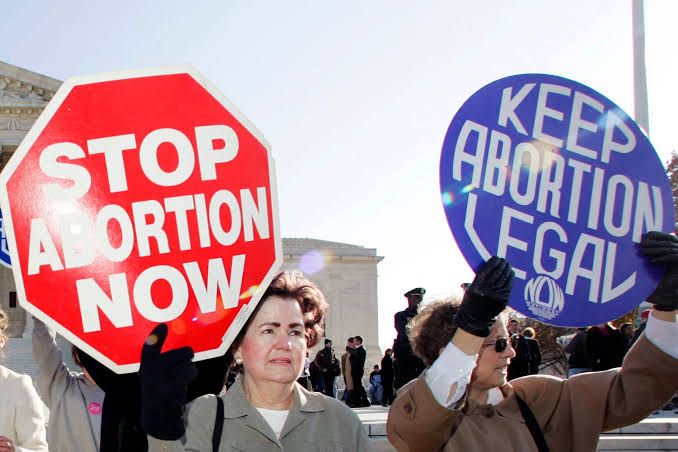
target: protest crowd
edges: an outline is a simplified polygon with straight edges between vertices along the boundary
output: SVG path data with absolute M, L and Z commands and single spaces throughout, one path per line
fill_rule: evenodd
M 379 404 L 390 407 L 387 425 L 388 439 L 397 450 L 594 450 L 601 432 L 639 421 L 668 402 L 678 388 L 678 322 L 678 238 L 654 231 L 645 236 L 640 247 L 650 261 L 666 264 L 667 272 L 648 301 L 654 307 L 642 313 L 643 323 L 637 330 L 604 324 L 581 329 L 561 343 L 569 357 L 567 378 L 539 375 L 540 347 L 533 327 L 521 328 L 519 320 L 504 317 L 514 277 L 509 261 L 494 257 L 484 264 L 459 300 L 452 298 L 421 305 L 425 290 L 419 287 L 405 293 L 409 307 L 395 315 L 396 338 L 392 349 L 387 349 L 380 363 L 366 370 L 362 336 L 348 337 L 343 354 L 336 355 L 331 338 L 323 338 L 323 320 L 329 304 L 316 285 L 297 272 L 284 272 L 275 277 L 258 306 L 223 357 L 192 363 L 193 351 L 188 347 L 160 352 L 170 332 L 165 324 L 159 324 L 140 347 L 141 365 L 138 373 L 117 375 L 73 346 L 72 354 L 80 370 L 66 368 L 52 331 L 38 320 L 33 333 L 33 354 L 41 372 L 35 387 L 29 378 L 0 366 L 1 393 L 10 395 L 0 409 L 0 451 L 120 451 L 299 450 L 371 450 L 370 440 L 353 408 Z M 0 346 L 6 343 L 7 316 L 0 310 Z M 42 417 L 42 402 L 50 408 L 49 422 Z M 323 346 L 312 357 L 308 349 L 319 343 Z

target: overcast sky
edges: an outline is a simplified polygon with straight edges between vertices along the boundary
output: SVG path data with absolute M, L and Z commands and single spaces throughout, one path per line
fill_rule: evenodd
M 519 1 L 284 1 L 135 1 L 97 2 L 66 0 L 55 1 L 11 2 L 3 7 L 0 34 L 0 60 L 63 80 L 69 76 L 133 68 L 190 63 L 202 72 L 246 114 L 271 143 L 277 168 L 281 232 L 284 237 L 310 237 L 373 247 L 384 259 L 379 265 L 380 344 L 389 345 L 394 335 L 392 315 L 406 305 L 402 293 L 415 286 L 426 287 L 428 298 L 450 294 L 472 276 L 449 231 L 440 199 L 438 172 L 441 144 L 450 121 L 461 104 L 480 87 L 503 76 L 532 72 L 557 74 L 592 86 L 633 116 L 633 79 L 631 1 L 612 0 Z M 678 19 L 678 1 L 646 0 L 647 57 L 651 140 L 664 162 L 678 145 L 677 113 L 678 38 L 674 29 Z

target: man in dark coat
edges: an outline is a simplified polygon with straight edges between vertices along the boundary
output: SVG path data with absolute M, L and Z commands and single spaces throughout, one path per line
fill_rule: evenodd
M 507 370 L 509 381 L 518 378 L 525 376 L 530 374 L 530 355 L 527 341 L 520 331 L 520 323 L 515 319 L 511 319 L 507 326 L 508 331 L 511 336 L 511 344 L 515 351 L 515 355 L 511 360 Z
M 315 361 L 322 373 L 322 377 L 324 381 L 324 394 L 330 397 L 335 397 L 334 385 L 336 376 L 339 374 L 339 363 L 332 348 L 332 341 L 326 338 L 324 344 L 326 346 L 317 353 Z
M 587 347 L 593 362 L 592 367 L 593 371 L 600 371 L 620 367 L 626 352 L 626 347 L 624 338 L 621 332 L 608 322 L 608 323 L 595 326 L 590 328 L 587 333 Z
M 395 314 L 394 318 L 395 328 L 397 332 L 397 336 L 393 344 L 395 380 L 394 384 L 396 389 L 401 387 L 418 376 L 423 371 L 425 366 L 421 360 L 413 354 L 409 339 L 407 335 L 406 326 L 409 320 L 417 314 L 418 306 L 421 302 L 426 291 L 422 288 L 416 288 L 409 291 L 404 294 L 408 301 L 408 308 Z
M 351 374 L 353 382 L 353 389 L 350 394 L 352 401 L 348 404 L 353 407 L 365 407 L 370 405 L 367 395 L 362 383 L 362 379 L 364 374 L 364 368 L 366 357 L 366 352 L 363 346 L 362 347 L 363 340 L 361 336 L 355 336 L 354 339 L 355 348 L 350 353 Z
M 383 392 L 382 405 L 386 406 L 391 404 L 394 399 L 394 392 L 393 388 L 394 376 L 394 369 L 391 349 L 387 349 L 384 356 L 381 361 L 381 380 L 383 387 Z
M 588 351 L 587 344 L 587 328 L 579 328 L 576 334 L 565 347 L 564 351 L 569 354 L 568 361 L 568 367 L 567 376 L 568 378 L 577 374 L 592 371 L 592 359 Z

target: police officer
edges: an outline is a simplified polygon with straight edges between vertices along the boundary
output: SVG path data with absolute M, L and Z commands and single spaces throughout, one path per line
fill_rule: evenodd
M 395 328 L 398 333 L 393 345 L 395 378 L 394 385 L 396 389 L 401 387 L 418 376 L 423 371 L 425 366 L 422 361 L 413 354 L 412 350 L 406 330 L 406 326 L 409 320 L 417 314 L 418 306 L 423 299 L 423 295 L 427 292 L 422 288 L 414 288 L 404 294 L 408 301 L 408 308 L 395 314 L 394 318 Z

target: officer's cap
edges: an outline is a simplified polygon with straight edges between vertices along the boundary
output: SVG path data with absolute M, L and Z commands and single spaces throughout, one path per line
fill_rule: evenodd
M 415 288 L 410 290 L 403 295 L 406 297 L 408 297 L 412 295 L 421 295 L 423 296 L 426 292 L 427 291 L 423 288 Z

